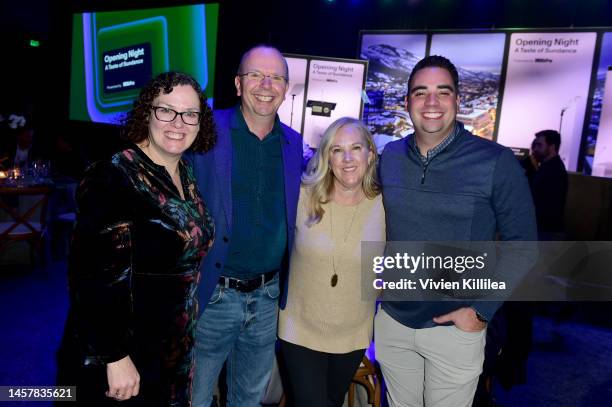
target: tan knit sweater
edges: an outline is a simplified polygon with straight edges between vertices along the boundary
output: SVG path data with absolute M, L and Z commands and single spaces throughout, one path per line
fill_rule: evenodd
M 322 206 L 325 212 L 320 222 L 310 227 L 306 226 L 307 214 L 306 208 L 307 192 L 302 188 L 299 200 L 296 224 L 296 237 L 291 257 L 287 306 L 279 313 L 279 337 L 285 341 L 318 351 L 330 353 L 345 353 L 368 347 L 372 338 L 375 305 L 373 300 L 362 300 L 361 261 L 361 241 L 385 241 L 385 218 L 381 195 L 371 200 L 366 198 L 356 206 L 342 206 L 331 202 Z M 331 280 L 334 273 L 334 263 L 338 278 L 336 287 L 331 287 Z

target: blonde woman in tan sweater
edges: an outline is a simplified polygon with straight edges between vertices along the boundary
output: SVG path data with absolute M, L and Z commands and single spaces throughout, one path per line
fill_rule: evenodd
M 341 406 L 352 378 L 372 338 L 375 302 L 362 299 L 360 252 L 362 241 L 385 241 L 385 218 L 380 191 L 376 178 L 376 149 L 370 133 L 360 121 L 350 118 L 340 118 L 326 130 L 318 149 L 302 178 L 296 225 L 296 238 L 291 257 L 288 296 L 286 308 L 280 311 L 279 334 L 296 407 L 330 407 Z

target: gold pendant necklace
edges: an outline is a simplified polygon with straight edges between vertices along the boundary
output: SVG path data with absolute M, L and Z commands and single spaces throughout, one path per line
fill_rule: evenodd
M 330 281 L 331 287 L 335 287 L 338 283 L 338 275 L 336 269 L 335 260 L 335 256 L 336 250 L 333 229 L 333 208 L 334 202 L 330 201 L 329 209 L 330 215 L 330 231 L 331 239 L 333 243 L 332 254 L 332 262 L 333 274 Z M 345 231 L 342 242 L 340 248 L 336 251 L 342 251 L 346 245 L 348 237 L 350 234 L 357 211 L 361 202 L 361 200 L 354 208 L 348 228 Z

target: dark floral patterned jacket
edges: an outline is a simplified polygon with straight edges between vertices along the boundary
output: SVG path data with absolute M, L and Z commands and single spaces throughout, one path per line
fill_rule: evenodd
M 213 242 L 214 224 L 200 197 L 190 166 L 181 161 L 180 171 L 185 201 L 181 199 L 165 168 L 152 162 L 137 146 L 114 155 L 110 162 L 101 162 L 91 166 L 77 191 L 78 213 L 69 266 L 69 282 L 71 305 L 64 338 L 60 354 L 72 354 L 82 369 L 117 361 L 129 355 L 141 375 L 141 397 L 144 405 L 189 406 L 193 368 L 193 350 L 197 309 L 196 290 L 200 277 L 200 263 Z

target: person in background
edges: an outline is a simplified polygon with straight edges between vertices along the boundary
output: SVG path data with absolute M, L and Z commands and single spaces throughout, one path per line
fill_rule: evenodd
M 520 161 L 531 188 L 531 196 L 524 199 L 533 199 L 536 213 L 539 240 L 565 240 L 564 227 L 564 215 L 568 184 L 568 179 L 565 166 L 558 154 L 560 143 L 560 134 L 554 130 L 544 130 L 536 133 L 531 145 L 531 154 Z M 533 316 L 535 303 L 513 301 L 504 303 L 492 322 L 493 328 L 490 323 L 487 338 L 485 372 L 490 379 L 495 375 L 500 383 L 506 390 L 516 384 L 526 383 L 528 370 L 527 363 L 532 346 Z M 474 406 L 489 406 L 492 399 L 492 383 L 489 379 L 489 386 L 484 386 L 481 378 Z M 572 309 L 566 304 L 548 303 L 545 309 L 553 314 L 556 320 L 564 317 Z
M 296 407 L 325 406 L 333 407 L 342 405 L 352 378 L 372 338 L 375 301 L 362 298 L 361 241 L 385 242 L 384 211 L 376 174 L 377 153 L 371 134 L 359 120 L 345 117 L 337 120 L 325 131 L 317 151 L 303 175 L 296 224 L 296 236 L 290 262 L 290 273 L 287 305 L 279 314 L 279 336 Z
M 568 176 L 565 165 L 558 154 L 561 142 L 560 134 L 554 130 L 543 130 L 536 133 L 532 145 L 533 155 L 539 165 L 532 179 L 531 190 L 535 207 L 539 234 L 541 240 L 559 239 L 565 230 L 564 219 L 568 188 Z
M 6 114 L 0 113 L 0 170 L 7 170 L 14 167 L 13 162 L 15 157 L 17 140 L 17 132 L 22 128 L 26 126 L 27 121 L 24 116 L 13 114 Z
M 209 153 L 193 155 L 194 169 L 200 189 L 214 217 L 218 237 L 203 265 L 204 277 L 200 292 L 203 311 L 198 323 L 197 334 L 196 371 L 194 385 L 194 407 L 210 407 L 216 382 L 223 365 L 227 360 L 227 406 L 232 407 L 259 406 L 273 366 L 277 327 L 278 304 L 284 308 L 286 290 L 289 254 L 293 245 L 296 213 L 302 169 L 303 143 L 300 135 L 280 122 L 277 112 L 285 97 L 288 85 L 288 66 L 278 49 L 268 46 L 256 46 L 243 54 L 235 79 L 235 87 L 241 102 L 235 108 L 215 112 L 215 119 L 219 133 L 217 146 Z
M 193 350 L 197 311 L 196 288 L 200 279 L 200 264 L 213 242 L 214 224 L 200 196 L 191 167 L 180 158 L 186 150 L 208 151 L 216 144 L 212 113 L 198 83 L 191 77 L 181 73 L 169 72 L 160 74 L 144 86 L 125 122 L 124 135 L 133 145 L 108 160 L 96 163 L 88 169 L 77 191 L 78 214 L 69 261 L 70 308 L 61 347 L 58 353 L 58 384 L 77 385 L 77 401 L 82 406 L 115 405 L 114 401 L 122 401 L 121 405 L 154 406 L 190 406 L 193 371 Z
M 22 127 L 17 130 L 16 144 L 15 149 L 13 162 L 15 166 L 27 166 L 29 162 L 33 160 L 35 151 L 33 146 L 34 142 L 34 129 L 26 126 L 27 127 Z
M 25 173 L 30 165 L 36 160 L 42 158 L 43 154 L 36 142 L 34 134 L 35 134 L 34 128 L 26 124 L 26 125 L 17 129 L 7 133 L 4 137 L 8 137 L 1 148 L 0 157 L 7 157 L 2 164 L 5 168 L 12 168 L 16 167 L 21 169 Z

